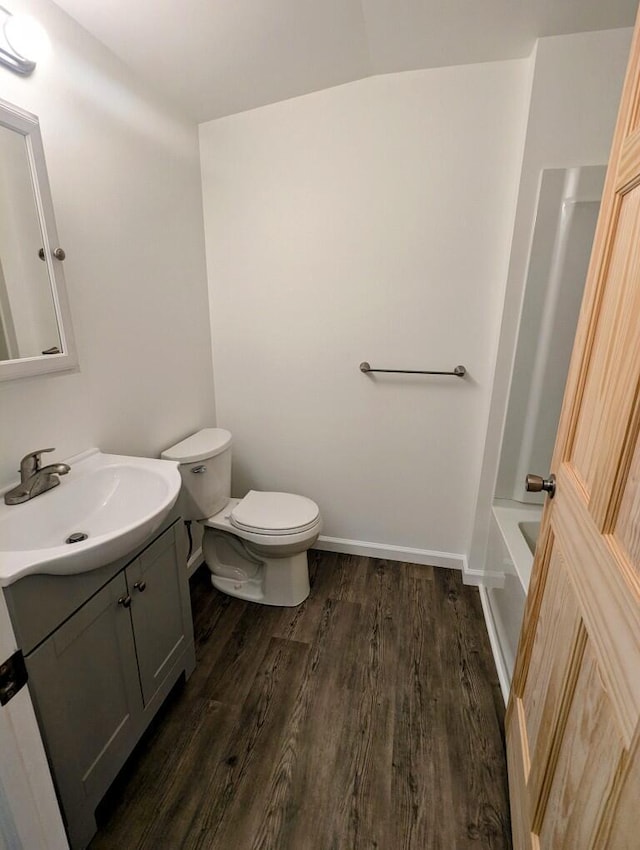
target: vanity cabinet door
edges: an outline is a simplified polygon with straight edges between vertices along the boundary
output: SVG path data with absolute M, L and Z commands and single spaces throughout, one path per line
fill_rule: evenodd
M 143 699 L 147 706 L 182 655 L 189 637 L 190 623 L 190 611 L 185 609 L 184 578 L 181 582 L 181 570 L 187 562 L 182 552 L 181 523 L 176 523 L 161 536 L 127 567 L 125 572 L 132 601 L 130 610 L 133 626 Z
M 77 832 L 87 831 L 89 839 L 95 829 L 91 807 L 89 821 L 84 824 L 88 800 L 97 800 L 114 778 L 139 732 L 137 720 L 142 710 L 135 651 L 129 612 L 125 604 L 129 592 L 122 572 L 96 594 L 32 653 L 27 660 L 30 683 L 42 728 L 46 730 L 46 744 L 63 805 L 73 846 L 82 846 L 85 838 Z

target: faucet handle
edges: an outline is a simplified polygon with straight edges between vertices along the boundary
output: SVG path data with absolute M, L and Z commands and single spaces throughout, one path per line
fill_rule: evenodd
M 21 476 L 33 474 L 33 473 L 38 471 L 40 467 L 40 456 L 44 453 L 55 451 L 54 447 L 37 450 L 29 453 L 23 457 L 20 463 L 20 470 Z

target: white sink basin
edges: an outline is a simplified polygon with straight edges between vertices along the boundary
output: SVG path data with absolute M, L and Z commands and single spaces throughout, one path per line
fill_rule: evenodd
M 82 573 L 105 565 L 129 553 L 159 527 L 175 503 L 180 490 L 181 478 L 177 463 L 171 461 L 103 454 L 96 448 L 68 460 L 71 471 L 62 477 L 58 486 L 22 504 L 10 506 L 0 503 L 0 586 L 6 586 L 31 573 L 42 573 L 59 575 Z M 87 534 L 87 540 L 66 544 L 67 537 L 77 532 Z

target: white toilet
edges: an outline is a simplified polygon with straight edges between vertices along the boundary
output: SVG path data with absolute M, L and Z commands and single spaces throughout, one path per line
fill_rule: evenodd
M 229 595 L 268 605 L 283 606 L 298 606 L 309 594 L 307 551 L 317 539 L 321 529 L 321 519 L 318 506 L 308 498 L 287 493 L 251 491 L 242 499 L 230 498 L 231 480 L 231 432 L 218 428 L 205 428 L 162 452 L 162 458 L 179 462 L 183 482 L 184 520 L 198 520 L 204 526 L 203 545 L 204 558 L 211 573 L 213 586 Z

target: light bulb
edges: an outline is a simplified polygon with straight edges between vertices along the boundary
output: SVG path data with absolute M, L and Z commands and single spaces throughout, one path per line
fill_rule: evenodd
M 49 51 L 50 47 L 49 39 L 44 29 L 33 17 L 26 15 L 9 16 L 4 22 L 4 33 L 7 43 L 16 54 L 23 59 L 34 63 L 43 59 Z

